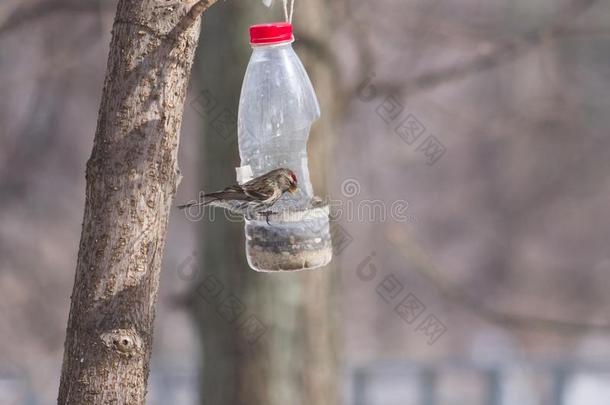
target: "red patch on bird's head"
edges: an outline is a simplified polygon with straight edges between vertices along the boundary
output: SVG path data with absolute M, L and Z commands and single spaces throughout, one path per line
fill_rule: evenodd
M 290 170 L 288 170 L 288 172 L 290 179 L 290 186 L 287 190 L 291 193 L 295 193 L 296 192 L 298 188 L 297 183 L 297 178 L 294 172 Z

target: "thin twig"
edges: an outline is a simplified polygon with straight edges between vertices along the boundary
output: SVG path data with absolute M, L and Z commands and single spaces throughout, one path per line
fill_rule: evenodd
M 179 22 L 172 30 L 169 34 L 169 37 L 177 38 L 183 33 L 195 24 L 201 15 L 210 7 L 218 1 L 216 0 L 200 0 L 195 3 Z

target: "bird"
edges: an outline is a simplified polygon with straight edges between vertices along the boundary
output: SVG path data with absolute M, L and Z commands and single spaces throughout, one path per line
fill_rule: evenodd
M 265 214 L 268 225 L 269 222 L 270 209 L 282 196 L 286 192 L 293 194 L 297 191 L 298 187 L 297 177 L 292 170 L 285 168 L 279 168 L 270 171 L 243 184 L 236 184 L 228 187 L 220 191 L 204 194 L 197 202 L 193 202 L 178 206 L 179 209 L 185 209 L 196 206 L 217 206 L 245 216 L 251 216 L 252 214 L 259 213 Z

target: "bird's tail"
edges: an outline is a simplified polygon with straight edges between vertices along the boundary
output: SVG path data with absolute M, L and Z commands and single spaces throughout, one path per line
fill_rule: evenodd
M 218 193 L 211 193 L 203 196 L 199 201 L 191 202 L 186 204 L 180 205 L 176 208 L 183 210 L 181 209 L 186 209 L 195 206 L 205 206 L 219 199 Z
M 201 205 L 205 205 L 205 203 L 199 202 L 191 202 L 193 203 L 182 204 L 184 205 L 179 205 L 177 208 L 182 210 L 183 209 L 189 208 L 195 206 Z

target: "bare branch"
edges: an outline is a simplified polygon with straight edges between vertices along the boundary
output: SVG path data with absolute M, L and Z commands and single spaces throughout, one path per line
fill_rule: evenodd
M 195 24 L 199 17 L 211 6 L 217 2 L 217 0 L 200 0 L 195 3 L 176 26 L 169 34 L 170 37 L 176 38 Z
M 516 38 L 510 41 L 500 43 L 487 52 L 464 62 L 457 63 L 453 65 L 429 71 L 400 83 L 377 83 L 376 86 L 381 90 L 390 90 L 394 93 L 408 97 L 420 91 L 433 88 L 446 83 L 462 79 L 485 70 L 489 70 L 510 61 L 514 60 L 521 55 L 546 40 L 556 38 L 570 33 L 567 24 L 587 10 L 597 2 L 597 0 L 573 0 L 565 9 L 561 11 L 553 22 L 539 29 Z M 374 70 L 370 55 L 370 51 L 361 49 L 360 53 L 365 56 L 361 58 L 365 66 L 364 73 Z M 358 37 L 359 48 L 367 47 L 367 42 L 361 39 L 367 35 L 361 34 Z M 358 91 L 356 86 L 352 93 Z
M 588 323 L 569 320 L 553 319 L 524 314 L 515 314 L 490 308 L 484 304 L 474 299 L 459 287 L 452 285 L 436 268 L 413 240 L 411 240 L 406 232 L 398 227 L 392 227 L 387 230 L 386 237 L 406 259 L 415 264 L 415 269 L 435 286 L 445 298 L 460 305 L 486 321 L 506 327 L 520 329 L 530 329 L 561 333 L 587 333 L 593 330 L 606 332 L 610 332 L 610 323 Z

